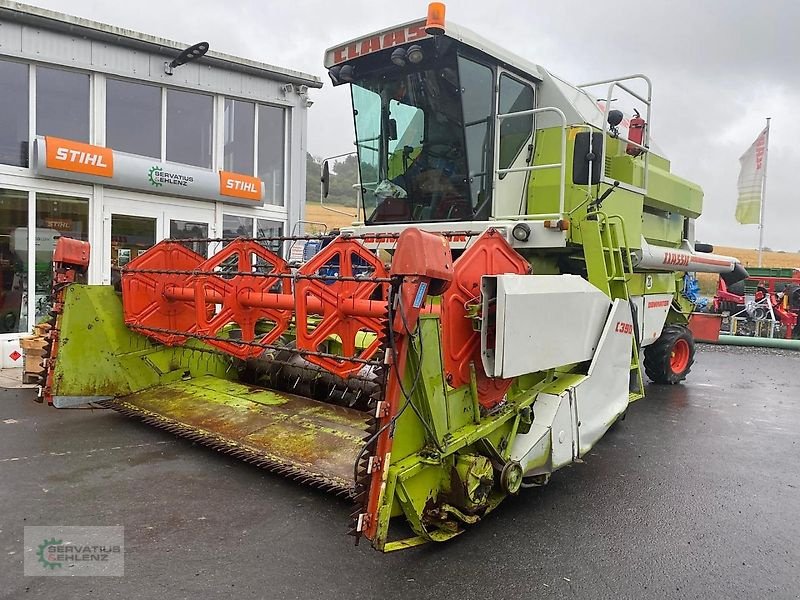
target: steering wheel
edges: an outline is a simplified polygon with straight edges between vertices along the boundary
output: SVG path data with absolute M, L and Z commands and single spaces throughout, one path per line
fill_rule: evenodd
M 449 160 L 461 158 L 463 149 L 454 143 L 437 142 L 428 144 L 423 147 L 424 151 L 430 156 L 434 158 L 445 159 L 449 159 Z

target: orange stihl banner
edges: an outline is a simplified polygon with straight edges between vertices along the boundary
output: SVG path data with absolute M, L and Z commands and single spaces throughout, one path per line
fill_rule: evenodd
M 104 177 L 113 177 L 114 172 L 113 153 L 112 149 L 54 137 L 45 136 L 46 152 L 46 164 L 48 168 Z
M 220 171 L 220 188 L 219 193 L 224 196 L 259 201 L 262 199 L 262 183 L 260 178 L 232 172 Z

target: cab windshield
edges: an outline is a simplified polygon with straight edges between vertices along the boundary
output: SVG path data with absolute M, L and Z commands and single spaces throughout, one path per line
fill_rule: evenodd
M 492 110 L 492 69 L 450 53 L 450 59 L 440 57 L 432 64 L 411 65 L 353 82 L 352 93 L 365 220 L 366 224 L 473 220 L 488 212 L 488 174 L 490 139 L 490 118 Z M 460 81 L 459 70 L 466 74 L 466 81 Z M 465 127 L 464 111 L 468 113 Z

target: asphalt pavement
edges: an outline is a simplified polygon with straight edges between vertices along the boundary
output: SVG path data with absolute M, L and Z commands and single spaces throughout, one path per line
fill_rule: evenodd
M 384 555 L 345 536 L 350 505 L 106 410 L 57 410 L 33 403 L 33 390 L 0 390 L 0 598 L 192 598 L 337 598 L 499 599 L 504 598 L 622 598 L 729 599 L 800 598 L 800 353 L 703 346 L 686 385 L 647 387 L 647 398 L 630 407 L 626 420 L 610 431 L 583 462 L 556 473 L 547 487 L 525 491 L 504 503 L 485 520 L 451 542 Z M 23 577 L 23 526 L 28 525 L 123 525 L 125 529 L 125 575 L 121 577 Z

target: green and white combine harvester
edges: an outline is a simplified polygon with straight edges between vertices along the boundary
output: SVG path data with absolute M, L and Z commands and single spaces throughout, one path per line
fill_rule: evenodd
M 644 393 L 643 370 L 654 383 L 675 384 L 686 378 L 695 356 L 687 318 L 693 306 L 685 285 L 692 272 L 717 272 L 733 281 L 744 273 L 735 259 L 696 250 L 693 227 L 702 210 L 702 189 L 670 173 L 670 162 L 650 149 L 651 84 L 640 74 L 578 87 L 444 19 L 444 6 L 433 3 L 427 18 L 385 29 L 327 50 L 324 63 L 335 86 L 350 84 L 360 173 L 362 221 L 313 244 L 320 252 L 302 264 L 289 265 L 274 250 L 297 242 L 292 238 L 210 240 L 212 255 L 200 256 L 179 241 L 164 240 L 125 266 L 120 293 L 112 287 L 71 284 L 87 259 L 80 242 L 62 239 L 55 255 L 54 319 L 41 395 L 58 407 L 94 401 L 307 484 L 352 497 L 356 505 L 350 532 L 383 552 L 451 538 L 488 515 L 504 498 L 547 483 L 555 471 L 582 458 Z M 590 94 L 592 88 L 600 97 L 629 103 L 628 115 Z

